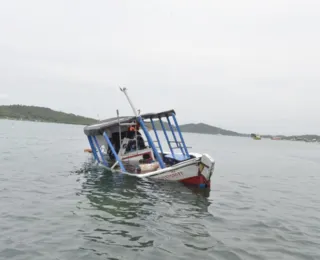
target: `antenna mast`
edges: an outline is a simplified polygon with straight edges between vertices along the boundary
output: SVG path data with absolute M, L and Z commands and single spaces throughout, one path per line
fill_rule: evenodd
M 165 165 L 153 142 L 149 133 L 140 114 L 140 110 L 139 113 L 139 115 L 133 104 L 127 93 L 127 90 L 128 89 L 119 87 L 122 92 L 124 93 L 128 100 L 136 118 L 139 122 L 147 138 L 148 142 L 154 153 L 154 154 L 158 161 L 162 169 L 165 168 Z
M 138 115 L 137 111 L 134 106 L 132 102 L 127 93 L 127 89 L 125 88 L 118 87 L 120 88 L 120 89 L 125 95 L 132 109 L 135 116 L 138 117 Z
M 136 149 L 136 153 L 138 153 L 138 143 L 137 136 L 138 138 L 137 131 L 137 119 L 139 115 L 140 117 L 140 109 L 138 114 L 138 112 L 135 108 L 132 102 L 127 93 L 127 90 L 128 89 L 119 87 L 122 92 L 124 93 L 127 98 L 130 105 L 136 117 L 136 122 L 135 133 Z

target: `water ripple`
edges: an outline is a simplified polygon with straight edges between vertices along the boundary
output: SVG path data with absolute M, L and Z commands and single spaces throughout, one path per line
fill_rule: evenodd
M 4 124 L 0 130 L 1 146 L 0 201 L 0 259 L 53 259 L 108 259 L 112 260 L 175 259 L 303 259 L 320 259 L 320 227 L 319 207 L 320 165 L 316 162 L 320 147 L 284 142 L 253 142 L 249 139 L 194 135 L 186 135 L 198 150 L 206 150 L 215 157 L 219 165 L 213 176 L 211 191 L 194 188 L 177 183 L 155 182 L 114 174 L 97 167 L 83 150 L 88 145 L 83 138 L 82 127 L 50 124 L 17 122 L 22 126 L 13 128 Z M 25 124 L 30 131 L 17 131 Z M 207 148 L 210 142 L 214 143 L 214 148 Z

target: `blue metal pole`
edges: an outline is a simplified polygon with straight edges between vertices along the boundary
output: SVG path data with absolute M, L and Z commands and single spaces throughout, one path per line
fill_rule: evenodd
M 118 162 L 120 167 L 123 172 L 127 172 L 126 171 L 120 159 L 113 146 L 107 134 L 106 133 L 105 131 L 103 134 L 103 135 L 108 144 L 108 145 L 110 148 L 117 161 Z
M 174 159 L 175 157 L 174 152 L 172 148 L 167 134 L 161 118 L 160 116 L 159 119 L 159 120 L 161 124 L 163 131 L 169 147 L 172 155 L 173 157 Z
M 157 150 L 145 125 L 144 122 L 140 116 L 137 118 L 145 134 L 145 135 L 147 138 L 149 145 L 151 146 L 154 153 L 160 165 L 160 166 L 162 169 L 165 168 L 164 162 L 163 161 Z
M 93 135 L 93 139 L 96 145 L 98 150 L 101 157 L 102 162 L 108 167 L 108 164 L 104 157 L 104 155 L 103 155 L 101 150 L 99 146 L 99 144 L 95 135 L 94 137 Z
M 185 154 L 182 148 L 179 144 L 178 142 L 172 126 L 168 116 L 166 116 L 168 123 L 172 133 L 174 139 L 176 143 L 177 147 L 179 147 L 183 155 L 185 155 Z
M 95 160 L 99 161 L 97 162 L 100 163 L 100 161 L 98 155 L 97 155 L 95 146 L 92 140 L 92 136 L 87 136 L 88 138 L 89 143 L 92 150 L 92 152 L 94 156 Z
M 190 158 L 190 156 L 184 140 L 179 126 L 177 120 L 175 116 L 175 113 L 172 113 L 172 116 L 176 126 L 178 132 L 181 140 L 183 144 L 187 157 Z
M 151 123 L 156 137 L 160 150 L 163 156 L 163 150 L 160 142 L 159 137 L 156 130 L 154 123 L 152 118 L 150 118 Z

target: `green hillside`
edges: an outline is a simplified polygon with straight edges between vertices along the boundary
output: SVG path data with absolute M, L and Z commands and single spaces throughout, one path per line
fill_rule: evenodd
M 49 108 L 33 106 L 13 105 L 7 106 L 0 106 L 0 118 L 23 120 L 33 121 L 48 122 L 60 123 L 73 124 L 85 125 L 90 124 L 97 122 L 97 120 L 76 115 L 70 113 L 66 113 L 53 110 Z
M 0 106 L 0 118 L 4 118 L 22 120 L 60 123 L 73 124 L 86 125 L 98 122 L 96 119 L 88 118 L 68 113 L 61 112 L 53 110 L 49 108 L 35 106 L 13 105 L 8 106 Z M 242 136 L 241 134 L 216 127 L 201 123 L 197 124 L 189 124 L 181 125 L 180 127 L 183 132 L 197 133 L 212 134 L 216 134 L 236 136 Z M 155 121 L 156 129 L 160 130 L 162 129 L 159 121 Z M 163 123 L 166 129 L 170 130 L 168 124 L 164 119 Z M 148 124 L 150 129 L 152 127 Z
M 180 127 L 181 131 L 186 132 L 194 133 L 211 134 L 217 135 L 218 134 L 222 135 L 235 136 L 245 136 L 245 135 L 235 132 L 227 130 L 209 125 L 203 123 L 200 123 L 196 124 L 187 124 L 183 125 Z
M 210 134 L 216 135 L 221 134 L 219 135 L 238 136 L 249 136 L 247 135 L 227 130 L 209 125 L 203 123 L 199 123 L 197 124 L 186 124 L 180 125 L 180 130 L 183 132 L 193 133 Z M 155 126 L 157 130 L 162 130 L 161 123 L 160 125 L 159 121 L 155 121 Z M 163 121 L 164 126 L 166 130 L 170 130 L 170 128 L 167 122 Z M 152 127 L 150 123 L 149 128 L 151 128 Z M 173 129 L 175 129 L 174 125 L 172 125 Z
M 44 122 L 63 123 L 68 124 L 87 125 L 92 124 L 97 122 L 98 120 L 77 115 L 73 114 L 56 111 L 49 108 L 35 106 L 13 105 L 7 106 L 0 106 L 0 119 L 11 119 L 20 120 L 37 121 Z M 249 137 L 250 135 L 227 130 L 202 123 L 198 123 L 196 124 L 185 124 L 180 126 L 181 131 L 184 132 L 204 134 L 220 135 L 233 136 L 242 136 Z M 301 135 L 299 136 L 278 136 L 283 140 L 306 141 L 304 142 L 316 141 L 320 142 L 320 136 L 316 135 Z M 159 121 L 155 121 L 156 129 L 160 130 L 162 129 Z M 165 119 L 163 122 L 166 129 L 170 130 L 168 124 Z M 272 138 L 272 135 L 263 135 L 262 138 Z M 147 124 L 149 128 L 152 128 L 151 124 Z

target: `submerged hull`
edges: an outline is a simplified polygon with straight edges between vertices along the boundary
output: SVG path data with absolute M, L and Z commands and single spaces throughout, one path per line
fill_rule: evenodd
M 146 178 L 156 180 L 174 181 L 178 181 L 183 183 L 192 185 L 196 185 L 200 187 L 210 187 L 210 180 L 214 170 L 215 163 L 213 159 L 209 155 L 205 154 L 202 155 L 198 154 L 194 154 L 196 157 L 179 163 L 169 167 L 146 173 L 133 173 L 123 172 L 119 170 L 113 170 L 107 167 L 103 166 L 114 172 L 134 176 L 140 178 Z
M 135 116 L 119 116 L 119 112 L 117 109 L 117 117 L 109 118 L 105 120 L 97 122 L 84 128 L 84 132 L 88 139 L 92 153 L 96 161 L 113 172 L 116 172 L 127 175 L 156 180 L 177 181 L 189 184 L 194 184 L 203 187 L 210 186 L 210 179 L 214 169 L 215 162 L 209 155 L 203 154 L 189 153 L 188 148 L 185 142 L 177 120 L 175 111 L 173 109 L 156 113 L 146 113 L 142 114 L 138 113 L 128 95 L 126 88 L 120 88 L 127 98 Z M 170 153 L 163 152 L 161 141 L 157 132 L 156 122 L 159 122 L 168 146 L 170 149 Z M 165 126 L 162 120 L 166 118 L 173 140 L 170 140 Z M 147 123 L 153 128 L 154 136 L 149 133 L 149 129 Z M 175 153 L 174 149 L 179 149 L 181 154 Z M 146 137 L 147 144 L 146 144 L 142 134 Z

